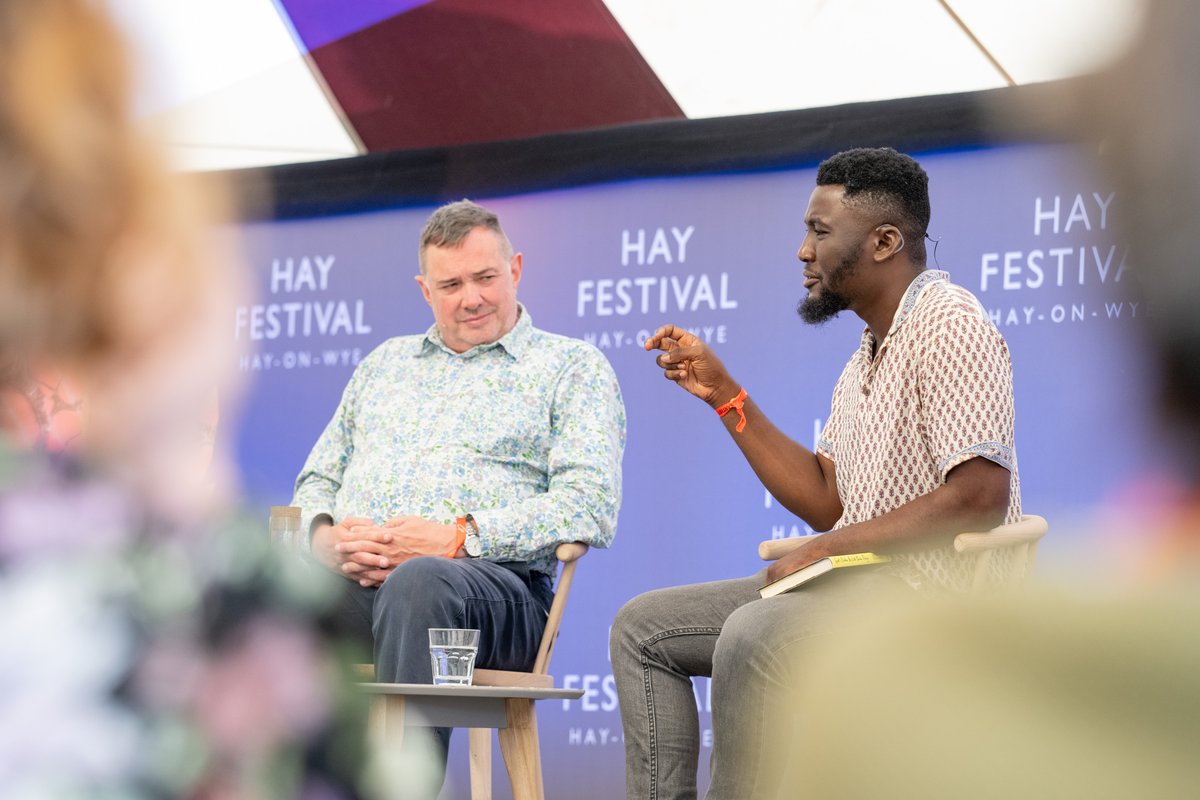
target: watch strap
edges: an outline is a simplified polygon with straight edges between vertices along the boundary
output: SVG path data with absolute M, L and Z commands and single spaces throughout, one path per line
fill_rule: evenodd
M 464 545 L 467 535 L 467 517 L 458 517 L 455 521 L 456 534 L 454 542 L 450 550 L 443 555 L 449 558 L 455 558 L 458 552 Z

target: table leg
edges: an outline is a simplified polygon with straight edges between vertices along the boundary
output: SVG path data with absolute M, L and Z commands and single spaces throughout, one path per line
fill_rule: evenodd
M 491 729 L 487 728 L 468 728 L 469 747 L 471 800 L 492 800 L 492 742 Z
M 405 698 L 401 695 L 372 695 L 368 709 L 368 734 L 372 742 L 383 751 L 387 749 L 397 753 L 403 744 L 405 721 Z
M 517 698 L 505 700 L 509 726 L 498 730 L 500 745 L 512 786 L 514 800 L 544 800 L 544 795 L 536 719 L 532 699 Z

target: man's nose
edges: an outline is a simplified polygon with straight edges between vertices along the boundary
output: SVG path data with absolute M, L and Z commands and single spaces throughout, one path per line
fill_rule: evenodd
M 811 244 L 811 236 L 806 235 L 797 253 L 798 259 L 807 264 L 815 260 L 815 252 Z
M 464 285 L 464 289 L 462 297 L 464 306 L 473 307 L 480 305 L 481 301 L 481 293 L 478 286 L 473 282 L 468 282 Z

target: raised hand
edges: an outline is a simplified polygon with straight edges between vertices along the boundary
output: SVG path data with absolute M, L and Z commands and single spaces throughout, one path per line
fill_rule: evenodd
M 715 407 L 729 400 L 739 389 L 713 351 L 696 336 L 674 325 L 664 325 L 645 341 L 646 351 L 659 350 L 663 353 L 656 358 L 656 363 L 664 372 L 664 377 L 675 382 L 687 391 Z

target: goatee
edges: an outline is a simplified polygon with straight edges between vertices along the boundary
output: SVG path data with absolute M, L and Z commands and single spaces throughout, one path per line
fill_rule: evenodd
M 797 304 L 797 313 L 805 323 L 816 325 L 822 324 L 836 317 L 840 312 L 849 308 L 849 301 L 844 297 L 835 291 L 827 289 L 815 297 L 811 293 Z
M 835 266 L 830 270 L 819 295 L 814 296 L 811 292 L 797 305 L 797 313 L 806 323 L 815 325 L 824 323 L 834 318 L 842 311 L 850 308 L 850 301 L 839 291 L 847 279 L 854 273 L 857 267 L 857 256 L 853 252 L 848 254 Z

